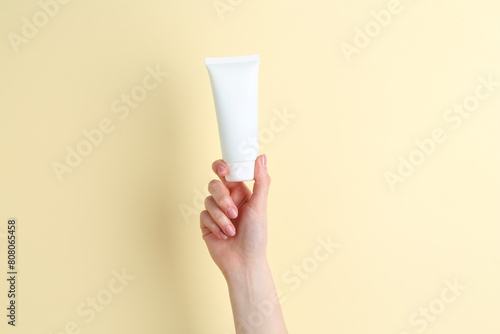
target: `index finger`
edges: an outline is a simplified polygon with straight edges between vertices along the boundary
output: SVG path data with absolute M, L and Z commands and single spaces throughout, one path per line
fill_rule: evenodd
M 248 187 L 242 182 L 230 182 L 225 179 L 225 176 L 229 173 L 229 169 L 226 163 L 222 160 L 217 160 L 212 164 L 212 168 L 226 188 L 230 191 L 232 199 L 238 208 L 242 202 L 244 202 L 250 198 L 252 193 Z
M 242 182 L 230 182 L 225 179 L 225 176 L 228 174 L 229 170 L 228 166 L 226 164 L 223 160 L 220 159 L 215 161 L 212 165 L 212 169 L 214 172 L 229 190 L 231 190 L 243 184 Z

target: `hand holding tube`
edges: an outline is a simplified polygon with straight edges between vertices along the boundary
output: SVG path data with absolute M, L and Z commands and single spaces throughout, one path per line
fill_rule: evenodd
M 225 276 L 232 271 L 239 271 L 248 264 L 254 262 L 261 262 L 266 260 L 267 229 L 267 199 L 270 183 L 270 177 L 267 171 L 265 155 L 260 155 L 255 162 L 255 181 L 253 192 L 242 182 L 229 182 L 225 180 L 225 176 L 228 172 L 228 166 L 221 160 L 215 161 L 212 166 L 213 171 L 219 176 L 220 180 L 213 180 L 209 183 L 208 188 L 211 195 L 205 199 L 206 210 L 200 214 L 200 224 L 203 237 L 213 259 Z
M 236 333 L 269 334 L 286 334 L 287 332 L 279 300 L 266 256 L 267 234 L 267 200 L 270 183 L 270 177 L 267 171 L 267 160 L 265 155 L 260 155 L 255 162 L 255 180 L 253 192 L 242 182 L 228 182 L 225 178 L 228 172 L 228 166 L 221 160 L 215 161 L 212 166 L 213 171 L 219 176 L 220 180 L 212 180 L 209 184 L 209 191 L 211 195 L 205 199 L 206 210 L 200 214 L 200 225 L 203 237 L 212 258 L 222 272 L 227 282 L 234 318 Z M 255 321 L 256 317 L 263 320 Z

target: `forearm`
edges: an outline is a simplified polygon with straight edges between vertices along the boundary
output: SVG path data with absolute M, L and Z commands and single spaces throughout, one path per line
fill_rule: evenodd
M 287 332 L 275 286 L 273 280 L 267 261 L 262 261 L 261 263 L 252 265 L 251 267 L 242 271 L 226 274 L 233 315 L 237 334 L 286 334 Z

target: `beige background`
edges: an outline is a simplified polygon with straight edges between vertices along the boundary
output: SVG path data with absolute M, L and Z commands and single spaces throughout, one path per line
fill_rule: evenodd
M 19 219 L 19 270 L 18 327 L 9 329 L 2 311 L 1 333 L 65 333 L 65 326 L 74 322 L 82 333 L 234 333 L 225 282 L 208 255 L 199 232 L 198 212 L 211 174 L 210 163 L 221 156 L 211 90 L 203 57 L 260 54 L 259 105 L 262 152 L 267 154 L 271 176 L 269 256 L 277 287 L 283 294 L 283 309 L 290 333 L 364 333 L 500 333 L 500 212 L 497 207 L 500 199 L 500 86 L 456 129 L 442 119 L 447 109 L 473 95 L 482 77 L 500 81 L 500 3 L 494 0 L 464 1 L 402 0 L 388 25 L 348 62 L 341 50 L 341 42 L 353 44 L 355 31 L 374 20 L 371 12 L 394 6 L 388 1 L 298 1 L 241 1 L 75 0 L 59 6 L 59 11 L 15 52 L 8 33 L 22 34 L 23 16 L 32 19 L 42 9 L 36 0 L 0 3 L 0 201 L 2 278 L 6 271 L 5 231 L 8 217 Z M 64 163 L 67 145 L 74 149 L 85 138 L 81 131 L 97 128 L 103 119 L 111 119 L 115 129 L 60 182 L 51 165 L 55 162 Z M 407 158 L 418 148 L 414 141 L 430 138 L 434 128 L 441 128 L 447 139 L 392 192 L 383 174 L 397 171 L 400 156 Z M 111 103 L 141 84 L 148 67 L 170 73 L 124 120 L 112 111 Z M 76 311 L 89 298 L 109 296 L 108 284 L 122 268 L 135 278 L 90 320 Z M 329 239 L 340 245 L 328 258 L 313 258 L 320 241 Z M 451 298 L 445 280 L 465 286 L 449 303 L 442 302 L 442 293 Z M 6 280 L 1 279 L 1 310 L 6 308 Z M 311 272 L 291 279 L 294 264 Z M 418 314 L 425 307 L 435 311 L 431 322 Z M 231 8 L 218 15 L 213 3 Z M 276 113 L 288 115 L 287 124 L 276 120 Z

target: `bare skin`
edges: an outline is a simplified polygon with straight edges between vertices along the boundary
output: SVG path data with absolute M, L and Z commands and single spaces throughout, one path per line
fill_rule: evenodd
M 203 237 L 212 258 L 223 274 L 227 282 L 237 334 L 249 333 L 256 334 L 277 334 L 288 333 L 286 328 L 271 272 L 269 268 L 266 254 L 267 238 L 267 199 L 271 180 L 267 170 L 267 159 L 264 154 L 257 158 L 255 165 L 255 181 L 252 192 L 243 182 L 229 182 L 224 179 L 228 172 L 228 166 L 221 160 L 215 161 L 212 166 L 213 171 L 218 175 L 220 180 L 212 180 L 208 186 L 210 194 L 205 200 L 205 209 L 200 215 L 200 225 Z

